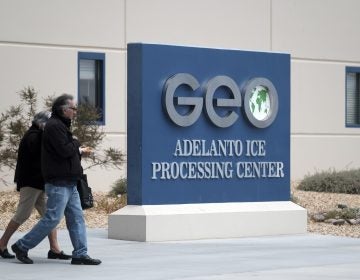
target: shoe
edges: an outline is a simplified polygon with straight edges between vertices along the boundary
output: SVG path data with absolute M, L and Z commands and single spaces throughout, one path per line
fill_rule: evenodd
M 33 264 L 33 261 L 29 258 L 28 257 L 28 253 L 20 249 L 15 242 L 11 247 L 16 256 L 16 258 L 20 261 L 25 264 Z
M 87 255 L 85 255 L 85 256 L 77 258 L 72 258 L 71 264 L 78 265 L 84 264 L 85 265 L 97 265 L 101 264 L 101 261 L 97 259 L 93 259 L 91 258 Z
M 49 250 L 48 255 L 48 259 L 53 259 L 68 260 L 72 258 L 72 257 L 73 256 L 65 254 L 62 250 L 60 253 L 56 253 L 51 250 Z
M 0 256 L 5 259 L 11 259 L 15 258 L 15 255 L 13 255 L 9 253 L 7 248 L 6 248 L 3 250 L 0 249 Z

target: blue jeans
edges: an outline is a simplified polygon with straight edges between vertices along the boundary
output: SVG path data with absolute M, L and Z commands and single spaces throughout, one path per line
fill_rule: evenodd
M 17 246 L 22 250 L 27 252 L 28 250 L 33 248 L 39 244 L 59 223 L 65 214 L 66 223 L 72 244 L 74 249 L 72 253 L 72 257 L 81 257 L 87 255 L 87 246 L 86 227 L 80 202 L 79 194 L 75 185 L 62 186 L 58 186 L 47 183 L 45 185 L 45 192 L 48 197 L 46 211 L 44 215 L 38 223 L 33 228 L 30 232 L 16 242 Z

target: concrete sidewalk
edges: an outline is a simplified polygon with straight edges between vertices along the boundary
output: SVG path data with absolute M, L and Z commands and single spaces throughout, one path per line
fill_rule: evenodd
M 311 234 L 301 235 L 230 239 L 147 243 L 133 242 L 107 239 L 107 229 L 88 229 L 89 255 L 95 258 L 99 258 L 104 262 L 99 266 L 80 266 L 70 265 L 70 261 L 50 260 L 46 259 L 48 248 L 48 243 L 45 239 L 41 244 L 29 252 L 29 256 L 34 260 L 34 264 L 30 265 L 21 264 L 18 260 L 7 260 L 0 258 L 0 280 L 14 279 L 21 280 L 32 279 L 36 280 L 45 279 L 74 279 L 78 280 L 103 279 L 165 279 L 209 280 L 218 279 L 224 280 L 233 279 L 260 279 L 285 280 L 310 279 L 323 280 L 336 279 L 360 279 L 360 239 L 315 235 Z M 60 244 L 66 253 L 71 253 L 72 247 L 66 230 L 60 230 L 58 235 Z M 16 233 L 11 240 L 9 245 L 13 244 L 24 233 Z

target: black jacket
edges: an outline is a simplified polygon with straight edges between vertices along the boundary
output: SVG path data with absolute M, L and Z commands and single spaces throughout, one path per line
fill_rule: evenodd
M 44 182 L 41 171 L 41 150 L 42 130 L 33 124 L 24 135 L 20 142 L 18 150 L 18 154 L 14 180 L 17 184 L 17 189 L 18 191 L 23 187 L 27 186 L 42 190 L 44 189 Z
M 45 182 L 60 185 L 65 185 L 71 183 L 75 183 L 80 177 L 82 173 L 82 169 L 80 161 L 81 159 L 79 150 L 80 144 L 73 136 L 70 130 L 71 121 L 55 115 L 53 115 L 48 121 L 44 129 L 42 145 L 42 171 Z

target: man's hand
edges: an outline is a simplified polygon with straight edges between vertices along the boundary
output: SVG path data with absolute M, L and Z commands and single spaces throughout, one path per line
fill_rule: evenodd
M 90 156 L 93 152 L 93 149 L 90 147 L 80 147 L 80 151 L 82 156 L 86 157 Z

